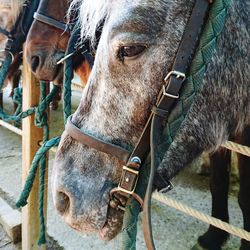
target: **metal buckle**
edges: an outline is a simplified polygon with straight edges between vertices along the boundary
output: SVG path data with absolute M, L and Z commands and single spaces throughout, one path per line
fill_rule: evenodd
M 179 93 L 178 95 L 174 95 L 170 94 L 167 92 L 166 93 L 166 88 L 164 84 L 163 89 L 163 95 L 166 96 L 167 96 L 174 99 L 178 99 L 179 97 Z
M 175 75 L 177 79 L 182 78 L 184 82 L 185 78 L 186 80 L 186 75 L 183 73 L 179 71 L 177 71 L 173 70 L 175 71 L 170 71 L 165 78 L 164 81 L 167 82 L 167 80 L 173 75 L 174 77 Z
M 126 166 L 123 166 L 122 174 L 118 187 L 118 191 L 120 191 L 130 195 L 134 193 L 137 183 L 138 179 L 139 171 Z
M 168 185 L 164 188 L 158 191 L 160 193 L 166 193 L 173 189 L 174 188 L 173 184 L 169 181 L 168 180 Z
M 186 77 L 187 76 L 183 73 L 179 71 L 170 71 L 167 75 L 164 80 L 166 84 L 167 82 L 171 76 L 176 76 L 177 79 L 182 78 L 182 81 L 185 81 Z M 166 91 L 166 87 L 167 86 L 163 85 L 163 95 L 166 96 L 171 97 L 169 98 L 178 99 L 179 97 L 179 93 L 178 95 L 174 95 L 170 94 Z

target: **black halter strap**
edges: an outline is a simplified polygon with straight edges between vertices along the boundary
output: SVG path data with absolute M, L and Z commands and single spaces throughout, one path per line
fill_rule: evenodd
M 36 20 L 51 26 L 58 29 L 62 30 L 64 32 L 69 32 L 69 28 L 67 24 L 63 22 L 57 20 L 53 18 L 40 13 L 39 12 L 35 12 L 34 15 L 34 19 L 36 19 Z
M 0 33 L 6 36 L 7 37 L 9 37 L 11 34 L 11 32 L 10 32 L 5 29 L 0 27 Z
M 12 28 L 10 32 L 7 32 L 2 29 L 1 28 L 1 32 L 7 36 L 8 40 L 5 47 L 5 51 L 7 51 L 13 55 L 15 55 L 21 51 L 22 51 L 22 46 L 25 40 L 28 33 L 30 27 L 33 21 L 33 14 L 36 10 L 38 6 L 39 2 L 39 0 L 26 0 L 23 5 L 22 10 L 22 11 L 18 17 L 13 28 Z
M 143 210 L 143 228 L 145 241 L 148 249 L 151 250 L 155 249 L 152 233 L 150 213 L 151 197 L 154 175 L 157 166 L 156 159 L 156 155 L 157 151 L 156 147 L 159 141 L 163 129 L 163 125 L 172 109 L 176 101 L 179 97 L 179 93 L 184 82 L 190 66 L 203 26 L 205 23 L 211 1 L 212 0 L 196 0 L 193 10 L 184 32 L 182 40 L 180 44 L 171 70 L 164 79 L 163 86 L 160 92 L 156 105 L 153 107 L 152 112 L 146 124 L 143 132 L 136 146 L 131 154 L 125 166 L 123 166 L 122 174 L 119 185 L 110 193 L 118 192 L 126 197 L 133 196 L 136 186 L 139 174 L 140 167 L 144 162 L 149 152 L 151 152 L 151 166 L 149 180 L 144 201 Z M 119 155 L 121 148 L 103 141 L 97 138 L 91 137 L 91 140 L 85 138 L 90 136 L 76 127 L 69 117 L 65 130 L 71 137 L 85 145 L 115 156 Z M 169 189 L 171 185 L 168 180 L 165 180 L 165 184 L 163 188 Z M 102 150 L 99 149 L 101 146 Z

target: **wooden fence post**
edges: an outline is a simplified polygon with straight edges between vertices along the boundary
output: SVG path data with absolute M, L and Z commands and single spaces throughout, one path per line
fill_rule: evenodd
M 30 196 L 28 200 L 28 204 L 22 209 L 22 249 L 27 250 L 46 249 L 46 246 L 38 246 L 37 242 L 39 238 L 39 226 L 38 203 L 38 197 L 39 183 L 38 176 L 37 174 Z M 24 119 L 22 124 L 23 128 L 22 145 L 22 179 L 23 185 L 27 177 L 32 160 L 36 152 L 39 147 L 38 143 L 42 140 L 42 129 L 36 128 L 34 125 L 34 114 Z M 25 110 L 32 106 L 38 105 L 39 100 L 39 94 L 40 92 L 39 83 L 32 74 L 29 67 L 27 63 L 24 58 L 23 63 L 23 110 Z M 45 187 L 44 215 L 46 215 L 47 209 L 47 187 Z M 46 177 L 45 185 L 47 185 L 47 175 Z

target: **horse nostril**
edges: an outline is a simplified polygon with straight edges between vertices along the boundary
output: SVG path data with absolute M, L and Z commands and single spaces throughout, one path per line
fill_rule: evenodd
M 40 60 L 38 56 L 32 56 L 31 61 L 31 68 L 33 72 L 36 72 L 37 67 L 38 68 Z
M 64 215 L 68 210 L 70 206 L 70 199 L 68 195 L 63 192 L 59 192 L 57 193 L 56 208 L 61 215 Z

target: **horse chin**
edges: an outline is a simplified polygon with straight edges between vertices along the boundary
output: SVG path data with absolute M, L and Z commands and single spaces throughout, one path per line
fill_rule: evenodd
M 105 241 L 109 241 L 116 237 L 122 229 L 124 212 L 121 210 L 116 209 L 109 207 L 106 219 L 106 221 L 104 222 L 102 227 L 98 229 L 89 224 L 85 224 L 86 222 L 81 221 L 81 219 L 76 221 L 72 221 L 72 217 L 64 216 L 66 217 L 62 216 L 67 225 L 71 227 L 73 229 L 83 234 L 98 234 L 101 239 Z
M 107 219 L 104 225 L 99 231 L 99 235 L 101 239 L 107 241 L 111 240 L 116 237 L 121 230 L 122 229 L 123 219 L 124 212 L 122 210 L 112 209 L 114 208 L 109 208 L 109 213 L 108 211 Z
M 59 66 L 55 76 L 53 80 L 53 83 L 56 85 L 62 85 L 63 83 L 63 66 L 62 64 L 60 65 Z
M 38 71 L 33 74 L 39 79 L 45 81 L 52 82 L 56 85 L 62 85 L 63 83 L 63 65 L 58 65 L 55 67 L 53 67 L 49 69 L 45 68 L 44 67 L 42 71 Z

